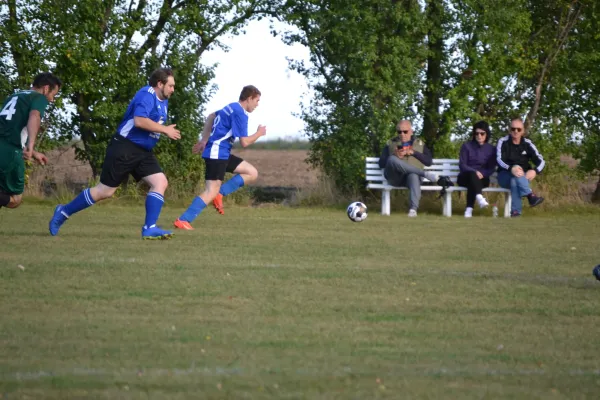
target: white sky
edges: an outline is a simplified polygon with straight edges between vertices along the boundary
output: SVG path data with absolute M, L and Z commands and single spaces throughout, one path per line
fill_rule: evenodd
M 289 69 L 286 57 L 296 60 L 304 60 L 308 63 L 309 55 L 308 49 L 301 45 L 287 46 L 279 38 L 273 37 L 270 33 L 268 20 L 252 21 L 245 30 L 245 34 L 224 37 L 220 40 L 230 48 L 228 52 L 218 49 L 205 53 L 201 61 L 204 65 L 219 64 L 215 70 L 215 78 L 210 83 L 218 85 L 218 90 L 206 105 L 207 115 L 238 99 L 243 86 L 251 84 L 257 87 L 262 94 L 259 106 L 249 117 L 249 134 L 255 133 L 258 124 L 267 125 L 267 140 L 281 138 L 303 139 L 301 132 L 304 126 L 303 121 L 291 114 L 300 112 L 300 103 L 309 101 L 311 97 L 308 87 L 303 76 Z M 277 28 L 286 27 L 280 23 L 276 23 Z

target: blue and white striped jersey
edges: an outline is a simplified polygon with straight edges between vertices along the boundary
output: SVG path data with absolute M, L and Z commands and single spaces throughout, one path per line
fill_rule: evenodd
M 213 128 L 205 149 L 202 155 L 203 158 L 218 159 L 223 159 L 225 160 L 229 158 L 231 149 L 236 137 L 248 137 L 248 114 L 237 101 L 226 106 L 222 109 L 216 112 L 216 116 L 213 124 Z
M 150 150 L 156 145 L 160 137 L 160 133 L 152 132 L 135 127 L 134 122 L 134 117 L 144 117 L 163 125 L 167 119 L 167 115 L 168 99 L 160 100 L 151 86 L 145 86 L 137 92 L 127 108 L 125 115 L 117 130 L 117 135 L 124 137 L 141 147 Z

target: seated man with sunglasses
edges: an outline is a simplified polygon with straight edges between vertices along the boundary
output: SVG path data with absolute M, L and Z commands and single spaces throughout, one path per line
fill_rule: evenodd
M 545 161 L 531 140 L 523 137 L 525 134 L 523 121 L 519 118 L 511 120 L 510 127 L 510 134 L 500 139 L 497 144 L 496 149 L 496 158 L 498 166 L 498 184 L 502 187 L 511 190 L 512 206 L 511 213 L 511 217 L 517 217 L 521 216 L 522 210 L 522 197 L 527 197 L 530 206 L 534 207 L 540 204 L 544 201 L 543 197 L 536 196 L 530 187 L 530 182 L 542 171 L 545 166 Z M 534 167 L 530 166 L 533 162 Z
M 413 132 L 411 122 L 407 120 L 400 120 L 396 127 L 397 136 L 389 140 L 383 150 L 379 160 L 379 164 L 380 168 L 384 169 L 384 175 L 389 184 L 398 187 L 407 187 L 410 192 L 410 203 L 408 217 L 416 217 L 421 195 L 421 182 L 424 177 L 433 182 L 437 182 L 438 178 L 437 174 L 428 171 L 424 171 L 424 166 L 432 166 L 432 156 L 431 151 L 427 148 L 422 140 L 412 138 Z

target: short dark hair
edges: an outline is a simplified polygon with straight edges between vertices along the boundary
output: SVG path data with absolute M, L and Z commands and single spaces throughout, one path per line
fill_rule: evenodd
M 152 88 L 157 86 L 159 82 L 166 84 L 168 80 L 168 77 L 173 76 L 173 72 L 171 68 L 159 68 L 152 72 L 149 79 L 149 84 Z
M 485 142 L 488 142 L 490 138 L 490 128 L 488 123 L 484 121 L 479 121 L 473 125 L 472 134 L 472 139 L 475 140 L 475 134 L 478 129 L 483 130 L 486 132 Z
M 35 88 L 41 88 L 45 86 L 49 86 L 50 90 L 54 90 L 57 86 L 59 89 L 62 87 L 62 82 L 60 78 L 49 72 L 45 72 L 37 75 L 34 79 L 32 85 Z
M 239 97 L 239 101 L 243 101 L 253 97 L 259 96 L 262 94 L 261 93 L 256 87 L 252 85 L 244 86 Z

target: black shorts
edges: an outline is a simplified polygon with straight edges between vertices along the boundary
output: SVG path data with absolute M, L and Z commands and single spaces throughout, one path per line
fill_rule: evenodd
M 114 188 L 119 186 L 130 174 L 138 181 L 147 176 L 163 172 L 153 152 L 145 149 L 135 144 L 127 139 L 115 136 L 111 140 L 106 152 L 101 175 L 100 182 L 105 185 Z
M 205 180 L 218 180 L 223 181 L 225 176 L 225 172 L 233 173 L 235 170 L 244 160 L 230 153 L 229 159 L 225 160 L 204 158 L 206 166 L 205 173 Z

